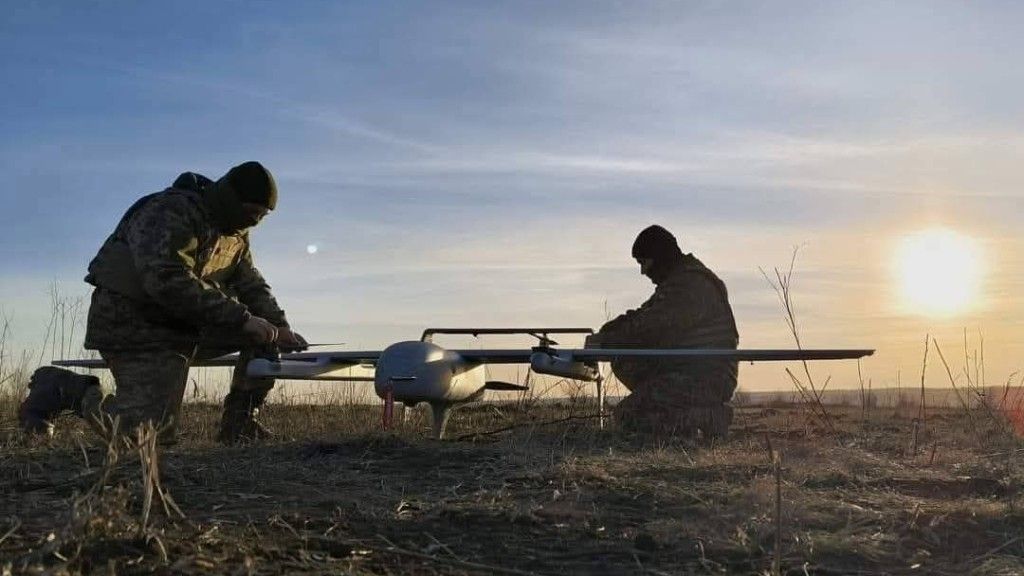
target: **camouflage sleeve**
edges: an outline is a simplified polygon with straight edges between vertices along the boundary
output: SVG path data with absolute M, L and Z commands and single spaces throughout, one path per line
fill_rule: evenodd
M 714 288 L 702 282 L 695 285 L 686 286 L 676 285 L 659 288 L 652 296 L 637 309 L 630 310 L 606 323 L 599 331 L 602 345 L 613 347 L 656 347 L 673 340 L 673 336 L 683 332 L 700 323 L 708 307 L 701 305 L 705 296 L 718 297 L 714 294 L 704 294 L 705 291 Z
M 279 327 L 287 327 L 288 324 L 285 313 L 278 304 L 269 286 L 254 264 L 251 252 L 247 244 L 243 252 L 229 283 L 232 289 L 237 293 L 240 300 L 256 315 L 264 318 Z
M 244 305 L 230 298 L 215 286 L 204 281 L 194 273 L 199 242 L 196 232 L 198 210 L 183 196 L 164 196 L 147 203 L 132 220 L 124 233 L 144 290 L 159 305 L 170 314 L 188 321 L 203 325 L 240 326 L 251 316 Z

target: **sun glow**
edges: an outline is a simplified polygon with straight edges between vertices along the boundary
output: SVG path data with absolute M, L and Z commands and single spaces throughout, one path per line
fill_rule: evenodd
M 935 228 L 921 231 L 904 237 L 896 254 L 896 264 L 902 287 L 903 306 L 907 311 L 932 316 L 950 316 L 963 312 L 977 304 L 982 273 L 981 256 L 976 241 L 969 237 L 945 228 Z

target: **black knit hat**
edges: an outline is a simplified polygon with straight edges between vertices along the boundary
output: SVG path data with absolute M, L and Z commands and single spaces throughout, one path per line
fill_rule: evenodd
M 232 168 L 225 176 L 241 202 L 258 204 L 272 210 L 276 207 L 277 197 L 277 188 L 274 179 L 268 170 L 257 161 L 248 161 Z
M 651 264 L 640 270 L 657 285 L 667 278 L 671 271 L 683 262 L 684 256 L 678 245 L 674 236 L 665 229 L 657 225 L 652 225 L 640 232 L 635 241 L 632 248 L 632 256 L 639 260 L 643 259 L 651 260 Z
M 651 225 L 639 233 L 632 247 L 632 256 L 637 259 L 644 258 L 659 260 L 666 257 L 673 257 L 681 253 L 675 237 L 664 228 L 658 225 Z

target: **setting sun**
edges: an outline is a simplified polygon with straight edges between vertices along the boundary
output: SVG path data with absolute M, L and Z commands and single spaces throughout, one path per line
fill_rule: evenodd
M 896 254 L 896 267 L 901 280 L 903 307 L 910 312 L 935 316 L 949 316 L 963 311 L 975 304 L 978 297 L 981 278 L 981 257 L 975 240 L 952 230 L 941 228 L 933 228 L 914 233 L 903 238 Z

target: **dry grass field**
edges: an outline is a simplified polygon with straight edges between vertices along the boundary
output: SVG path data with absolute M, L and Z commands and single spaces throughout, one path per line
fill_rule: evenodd
M 417 412 L 396 430 L 380 432 L 378 408 L 356 405 L 270 405 L 264 418 L 280 439 L 259 445 L 224 447 L 211 442 L 218 409 L 210 404 L 187 404 L 183 437 L 175 447 L 115 451 L 70 417 L 53 439 L 25 438 L 15 428 L 13 397 L 5 399 L 0 419 L 0 574 L 267 574 L 332 573 L 359 574 L 1024 574 L 1024 514 L 1016 498 L 1021 480 L 1017 439 L 985 409 L 930 412 L 922 423 L 891 408 L 834 408 L 835 433 L 815 425 L 806 407 L 740 408 L 729 440 L 709 445 L 626 436 L 612 428 L 601 430 L 586 399 L 529 406 L 485 404 L 463 409 L 453 420 L 450 441 L 429 440 L 427 419 Z

